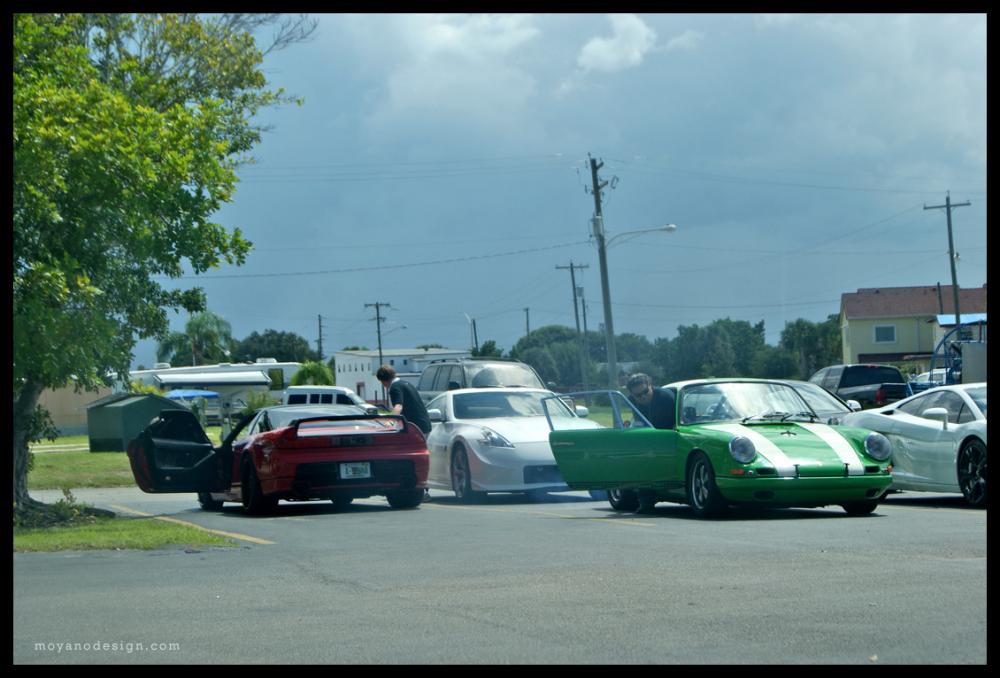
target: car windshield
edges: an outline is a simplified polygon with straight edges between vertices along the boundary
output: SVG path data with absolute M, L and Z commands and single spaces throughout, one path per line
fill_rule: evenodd
M 456 419 L 477 419 L 499 417 L 519 417 L 546 416 L 542 404 L 542 399 L 554 395 L 549 392 L 491 392 L 454 394 L 453 399 L 453 411 Z M 556 416 L 574 416 L 561 400 L 553 400 L 549 403 L 558 402 L 563 406 L 558 409 L 549 404 L 549 413 Z
M 905 381 L 898 370 L 892 367 L 873 365 L 857 365 L 846 368 L 840 387 L 850 387 L 886 383 L 901 383 Z
M 987 390 L 985 386 L 978 386 L 980 387 L 969 388 L 965 391 L 976 404 L 985 418 L 987 414 Z
M 488 363 L 469 365 L 470 387 L 493 387 L 497 386 L 512 387 L 529 387 L 544 388 L 544 385 L 530 368 L 517 364 Z
M 810 382 L 804 382 L 802 383 L 796 383 L 794 387 L 810 406 L 814 412 L 839 412 L 846 413 L 851 411 L 842 402 L 820 386 Z
M 794 417 L 814 417 L 814 413 L 798 393 L 790 385 L 768 382 L 720 382 L 688 385 L 680 391 L 680 423 L 686 425 L 705 422 L 738 420 L 747 421 L 754 418 L 765 420 L 782 420 Z

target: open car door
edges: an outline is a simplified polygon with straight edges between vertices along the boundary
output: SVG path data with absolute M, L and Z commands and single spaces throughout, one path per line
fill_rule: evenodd
M 146 493 L 220 492 L 229 490 L 229 476 L 226 457 L 231 456 L 223 453 L 229 446 L 216 450 L 192 412 L 185 410 L 165 410 L 128 445 L 127 452 L 134 477 L 138 486 Z
M 549 444 L 564 480 L 572 489 L 587 490 L 668 487 L 683 479 L 676 478 L 677 431 L 656 429 L 637 411 L 619 391 L 595 391 L 567 394 L 542 400 L 550 425 Z M 593 429 L 571 428 L 571 420 L 559 415 L 559 401 L 571 397 L 577 404 L 585 403 L 589 410 L 588 418 L 603 424 L 605 428 Z

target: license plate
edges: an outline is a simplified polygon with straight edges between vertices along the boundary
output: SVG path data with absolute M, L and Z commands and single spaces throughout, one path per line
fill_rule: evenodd
M 349 462 L 340 464 L 340 474 L 342 479 L 371 478 L 371 473 L 369 462 Z

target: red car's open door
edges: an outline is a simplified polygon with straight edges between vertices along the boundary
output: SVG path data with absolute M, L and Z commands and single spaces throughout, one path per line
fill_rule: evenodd
M 165 410 L 129 444 L 127 452 L 137 485 L 144 491 L 150 493 L 208 492 L 227 491 L 229 487 L 225 456 L 221 450 L 216 450 L 192 412 L 184 410 Z

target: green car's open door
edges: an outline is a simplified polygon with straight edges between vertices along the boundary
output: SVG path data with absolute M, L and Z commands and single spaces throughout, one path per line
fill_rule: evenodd
M 579 490 L 657 487 L 668 487 L 684 479 L 676 477 L 677 430 L 655 429 L 618 391 L 592 391 L 567 394 L 543 400 L 550 428 L 549 441 L 552 452 L 564 479 L 571 488 Z M 601 424 L 604 428 L 590 429 L 576 429 L 560 428 L 568 422 L 561 414 L 559 402 L 571 397 L 578 404 L 585 404 L 589 411 L 588 418 Z

